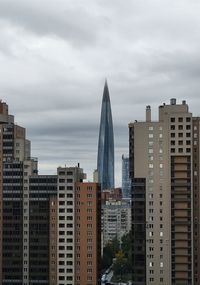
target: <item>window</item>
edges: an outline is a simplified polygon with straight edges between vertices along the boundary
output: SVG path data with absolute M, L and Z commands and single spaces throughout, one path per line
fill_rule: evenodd
M 73 190 L 73 187 L 71 186 L 67 186 L 67 190 Z
M 173 116 L 171 119 L 171 122 L 175 122 L 175 118 Z
M 153 134 L 149 134 L 149 138 L 153 138 Z
M 178 128 L 178 130 L 183 130 L 183 125 L 179 125 Z
M 181 117 L 179 117 L 178 120 L 178 122 L 183 122 L 183 118 Z

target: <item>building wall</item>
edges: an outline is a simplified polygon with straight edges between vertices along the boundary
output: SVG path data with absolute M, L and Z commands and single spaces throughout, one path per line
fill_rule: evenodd
M 54 196 L 52 195 L 49 200 L 49 285 L 57 285 L 57 244 L 58 240 L 57 235 L 57 228 L 58 224 L 57 217 L 57 196 Z
M 75 221 L 76 227 L 76 275 L 76 285 L 97 285 L 100 278 L 99 265 L 100 245 L 99 240 L 100 230 L 99 232 L 100 224 L 100 211 L 99 207 L 100 201 L 100 187 L 95 183 L 76 183 L 76 217 Z
M 200 258 L 199 260 L 200 252 L 200 238 L 199 240 L 200 232 L 200 196 L 199 191 L 200 183 L 199 178 L 200 180 L 200 118 L 196 117 L 198 118 L 193 118 L 193 234 L 194 238 L 193 247 L 193 263 L 194 285 L 198 285 L 199 284 L 200 276 Z
M 30 159 L 30 142 L 26 140 L 25 129 L 14 124 L 14 117 L 8 114 L 8 106 L 4 103 L 0 102 L 0 180 L 0 239 L 0 284 L 32 285 L 49 284 L 49 233 L 48 229 L 49 225 L 49 196 L 53 187 L 54 195 L 57 195 L 57 177 L 52 184 L 51 178 L 46 177 L 42 177 L 43 183 L 38 182 L 41 177 L 37 176 L 37 159 Z M 34 185 L 30 181 L 30 177 L 34 178 L 37 177 L 37 183 Z
M 102 231 L 103 247 L 104 247 L 115 238 L 117 238 L 121 244 L 121 239 L 123 235 L 127 234 L 131 229 L 131 205 L 130 201 L 122 201 L 110 200 L 103 204 L 102 205 Z
M 50 215 L 52 218 L 52 214 L 57 215 L 57 211 L 52 213 L 53 208 L 55 211 L 56 205 L 50 205 L 51 199 L 56 199 L 57 193 L 57 176 L 53 175 L 31 175 L 29 181 L 29 252 L 28 250 L 29 258 L 29 284 L 33 285 L 40 284 L 50 284 L 50 274 L 49 261 L 51 258 L 50 245 L 52 242 L 52 250 L 56 251 L 56 244 L 53 244 L 54 240 L 50 240 L 51 230 L 52 223 L 50 223 Z M 54 231 L 54 235 L 56 234 Z
M 61 167 L 57 169 L 58 177 L 58 233 L 58 238 L 57 257 L 58 261 L 57 274 L 57 279 L 58 285 L 75 285 L 75 245 L 76 247 L 75 238 L 75 213 L 76 209 L 75 188 L 75 183 L 82 181 L 84 177 L 83 170 L 78 167 Z
M 191 158 L 191 113 L 188 112 L 188 107 L 184 101 L 181 105 L 177 105 L 173 100 L 170 105 L 163 105 L 159 107 L 159 122 L 152 122 L 149 115 L 150 109 L 148 107 L 147 122 L 137 122 L 129 125 L 130 133 L 130 172 L 132 179 L 133 203 L 133 261 L 135 260 L 136 268 L 133 269 L 133 284 L 192 284 L 192 254 L 191 250 L 192 238 L 191 223 L 192 225 L 191 206 L 192 197 Z M 144 235 L 144 225 L 146 225 L 146 258 L 144 247 L 139 247 L 140 242 L 136 237 Z M 137 261 L 138 257 L 144 260 L 142 270 L 146 267 L 146 281 L 139 273 L 141 272 Z M 184 231 L 187 237 L 185 244 L 180 238 Z M 141 206 L 141 211 L 146 212 L 145 217 L 140 214 L 139 205 Z

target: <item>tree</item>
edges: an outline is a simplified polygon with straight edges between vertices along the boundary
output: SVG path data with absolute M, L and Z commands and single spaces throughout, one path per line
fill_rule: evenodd
M 102 270 L 104 270 L 111 266 L 113 262 L 113 259 L 118 251 L 119 251 L 120 246 L 119 242 L 117 238 L 115 238 L 105 246 L 103 250 L 103 257 L 101 262 L 101 266 Z
M 127 259 L 122 251 L 120 251 L 116 254 L 116 258 L 114 262 L 113 267 L 114 275 L 118 275 L 122 276 L 125 273 L 126 269 Z
M 126 272 L 131 273 L 132 271 L 132 231 L 130 231 L 130 232 L 122 237 L 122 242 L 121 246 L 122 252 L 123 252 L 125 257 L 127 260 L 126 268 Z

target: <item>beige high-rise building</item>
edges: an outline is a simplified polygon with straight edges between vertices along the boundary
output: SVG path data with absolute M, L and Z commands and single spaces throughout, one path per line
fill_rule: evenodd
M 100 232 L 100 213 L 101 203 L 100 188 L 97 183 L 84 183 L 83 181 L 86 177 L 82 169 L 78 166 L 74 167 L 58 167 L 58 200 L 57 213 L 58 227 L 57 260 L 57 285 L 95 285 L 100 284 L 100 253 L 101 247 Z
M 130 171 L 132 182 L 132 192 L 133 206 L 132 211 L 133 233 L 133 284 L 169 285 L 200 284 L 200 280 L 194 280 L 194 276 L 195 270 L 198 279 L 198 255 L 195 266 L 193 259 L 193 185 L 194 175 L 199 176 L 199 160 L 196 164 L 196 169 L 198 164 L 198 168 L 195 173 L 193 169 L 194 140 L 193 137 L 193 119 L 185 100 L 180 104 L 176 104 L 176 99 L 171 99 L 170 104 L 164 104 L 159 107 L 159 116 L 158 121 L 151 121 L 151 107 L 147 105 L 146 112 L 146 121 L 142 122 L 129 123 L 130 145 Z M 196 227 L 199 231 L 199 203 L 197 199 L 196 209 Z M 196 248 L 199 248 L 199 235 L 196 239 Z M 199 131 L 199 120 L 196 127 Z M 198 188 L 195 195 L 198 195 L 199 200 Z M 199 182 L 195 181 L 197 187 Z M 199 137 L 199 133 L 195 136 Z M 198 141 L 195 145 L 199 145 Z

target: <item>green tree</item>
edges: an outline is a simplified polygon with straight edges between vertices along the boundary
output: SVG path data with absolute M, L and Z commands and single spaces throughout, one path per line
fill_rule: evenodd
M 115 238 L 105 246 L 103 250 L 103 257 L 101 262 L 101 266 L 102 270 L 103 271 L 112 265 L 113 261 L 113 259 L 118 251 L 119 251 L 120 245 L 118 240 L 116 239 L 118 238 Z
M 125 272 L 126 271 L 127 259 L 122 251 L 119 251 L 116 255 L 116 256 L 113 266 L 114 275 L 118 276 L 122 276 Z
M 125 257 L 127 260 L 126 267 L 126 271 L 127 273 L 131 273 L 132 269 L 132 231 L 130 231 L 130 232 L 122 237 L 122 242 L 121 246 L 122 252 L 123 252 Z

